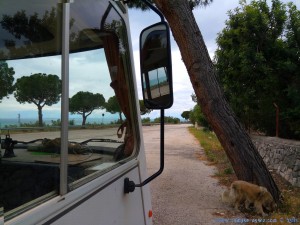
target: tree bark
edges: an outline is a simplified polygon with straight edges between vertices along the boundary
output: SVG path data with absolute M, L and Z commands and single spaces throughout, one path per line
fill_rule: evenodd
M 82 126 L 85 126 L 86 125 L 86 121 L 87 117 L 84 112 L 82 115 Z
M 43 121 L 42 106 L 40 105 L 38 105 L 38 113 L 39 127 L 43 127 Z
M 238 179 L 258 184 L 267 188 L 273 196 L 275 201 L 279 203 L 280 197 L 280 192 L 263 160 L 246 131 L 240 124 L 225 98 L 223 91 L 220 86 L 217 79 L 217 75 L 203 39 L 202 35 L 187 1 L 185 0 L 154 0 L 157 7 L 161 10 L 168 22 L 179 48 L 190 78 L 194 90 L 202 110 L 217 136 L 225 151 L 233 167 Z

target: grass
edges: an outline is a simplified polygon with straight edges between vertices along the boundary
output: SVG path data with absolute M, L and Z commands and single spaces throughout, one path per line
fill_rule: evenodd
M 229 186 L 233 180 L 237 180 L 230 162 L 229 161 L 224 150 L 223 149 L 216 136 L 213 132 L 208 131 L 200 129 L 200 130 L 195 129 L 194 127 L 190 127 L 189 130 L 199 141 L 201 146 L 205 152 L 206 158 L 210 165 L 214 165 L 217 169 L 217 172 L 215 173 L 215 177 L 217 177 L 220 183 L 224 185 Z
M 218 161 L 217 155 L 214 153 L 217 151 L 222 151 L 222 148 L 216 137 L 213 133 L 208 131 L 198 130 L 192 127 L 190 127 L 189 130 L 200 142 L 200 143 L 204 150 L 207 157 L 208 161 L 217 163 Z
M 189 130 L 199 141 L 200 144 L 204 150 L 206 158 L 199 158 L 202 160 L 207 160 L 209 164 L 213 165 L 217 168 L 217 172 L 214 177 L 218 179 L 221 184 L 229 187 L 232 182 L 237 179 L 233 169 L 227 157 L 225 152 L 221 146 L 217 138 L 213 132 L 206 131 L 202 129 L 198 130 L 193 127 L 190 127 Z M 271 216 L 265 218 L 265 220 L 270 222 L 255 222 L 255 224 L 272 224 L 276 225 L 278 224 L 282 225 L 293 224 L 300 224 L 300 188 L 292 186 L 279 175 L 275 173 L 271 173 L 274 179 L 283 196 L 283 202 L 279 205 L 277 210 L 271 214 Z M 245 217 L 251 219 L 256 218 L 254 214 L 245 213 Z M 252 224 L 253 222 L 248 223 Z
M 300 188 L 298 187 L 294 187 L 278 175 L 273 175 L 274 179 L 280 190 L 282 194 L 284 201 L 279 205 L 278 209 L 272 216 L 272 218 L 276 218 L 278 221 L 282 219 L 284 220 L 284 223 L 279 223 L 282 224 L 289 224 L 293 223 L 296 224 L 300 224 Z M 292 220 L 297 218 L 297 222 Z M 287 220 L 290 219 L 290 221 Z

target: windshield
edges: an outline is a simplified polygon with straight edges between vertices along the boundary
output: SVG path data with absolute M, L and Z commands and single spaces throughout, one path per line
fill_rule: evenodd
M 56 1 L 43 1 L 37 0 L 25 1 L 10 0 L 1 2 L 0 13 L 0 76 L 1 86 L 5 87 L 1 92 L 0 100 L 1 158 L 3 186 L 3 199 L 1 203 L 8 218 L 12 217 L 16 210 L 23 207 L 25 203 L 35 204 L 43 199 L 51 198 L 59 193 L 61 154 L 61 132 L 62 96 L 62 17 L 62 4 Z M 133 156 L 137 142 L 132 124 L 131 99 L 135 97 L 130 91 L 133 85 L 132 80 L 130 55 L 125 22 L 109 1 L 86 0 L 70 3 L 69 34 L 70 55 L 68 60 L 69 66 L 69 93 L 68 164 L 68 192 L 117 167 L 127 161 Z

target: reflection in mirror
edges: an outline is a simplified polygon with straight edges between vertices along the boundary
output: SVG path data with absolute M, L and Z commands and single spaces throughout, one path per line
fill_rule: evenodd
M 168 103 L 169 99 L 170 92 L 170 88 L 168 79 L 166 75 L 166 68 L 161 67 L 155 70 L 149 71 L 147 76 L 146 77 L 144 72 L 143 77 L 144 83 L 143 81 L 145 99 L 146 99 L 152 104 L 156 104 L 163 105 L 167 103 Z M 155 98 L 155 101 L 151 100 Z
M 141 44 L 141 65 L 142 81 L 143 95 L 146 107 L 152 109 L 162 109 L 171 107 L 173 102 L 172 85 L 172 79 L 171 58 L 170 51 L 169 30 L 167 24 L 162 22 L 145 29 L 142 33 L 140 38 Z

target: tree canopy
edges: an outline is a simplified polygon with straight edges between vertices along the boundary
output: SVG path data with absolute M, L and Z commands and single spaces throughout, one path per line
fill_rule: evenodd
M 118 113 L 119 115 L 119 119 L 122 124 L 123 121 L 122 116 L 122 112 L 121 108 L 119 104 L 116 96 L 113 96 L 109 98 L 106 104 L 106 111 L 107 111 L 113 114 Z
M 6 35 L 5 46 L 11 50 L 6 53 L 0 51 L 0 57 L 9 58 L 20 58 L 20 57 L 36 55 L 42 56 L 46 56 L 50 54 L 58 54 L 56 47 L 57 38 L 53 34 L 58 34 L 57 26 L 59 27 L 60 16 L 56 7 L 52 7 L 50 10 L 46 10 L 44 14 L 40 14 L 36 12 L 29 12 L 25 10 L 21 10 L 12 15 L 8 14 L 3 14 L 0 20 L 0 24 L 2 28 L 12 35 Z M 74 23 L 74 19 L 72 17 L 70 20 L 70 46 L 78 45 L 78 34 L 71 29 Z M 19 45 L 16 40 L 20 40 L 25 44 Z M 39 44 L 47 40 L 47 45 Z
M 190 121 L 194 124 L 197 122 L 198 125 L 203 127 L 204 128 L 208 130 L 212 129 L 211 128 L 205 116 L 202 111 L 200 106 L 198 104 L 196 104 L 193 109 L 190 111 L 189 116 Z M 197 98 L 197 96 L 193 93 L 191 96 L 192 100 L 196 103 L 197 103 Z
M 253 1 L 248 5 L 243 1 L 240 2 L 240 6 L 229 12 L 229 18 L 226 22 L 226 26 L 217 38 L 218 48 L 216 52 L 216 65 L 218 70 L 218 74 L 226 95 L 234 111 L 247 128 L 257 129 L 265 132 L 269 135 L 275 135 L 275 111 L 274 104 L 278 105 L 280 110 L 280 119 L 281 137 L 300 138 L 300 72 L 300 64 L 299 60 L 300 54 L 300 13 L 292 3 L 286 5 L 277 0 L 272 0 L 272 4 L 270 7 L 265 0 Z
M 0 61 L 0 99 L 0 103 L 3 98 L 12 93 L 14 89 L 13 84 L 14 79 L 13 75 L 15 74 L 14 70 L 12 67 L 8 67 L 8 64 L 4 61 Z
M 153 109 L 149 109 L 145 107 L 144 102 L 143 100 L 139 100 L 140 110 L 141 115 L 149 114 L 152 110 Z
M 188 0 L 188 2 L 190 6 L 191 9 L 193 9 L 198 6 L 206 6 L 210 4 L 214 0 Z M 133 8 L 137 8 L 143 10 L 147 10 L 149 9 L 142 1 L 138 0 L 132 0 L 128 1 L 128 7 Z M 154 3 L 154 1 L 152 0 L 147 0 L 151 3 Z
M 89 115 L 96 109 L 103 109 L 105 105 L 105 99 L 102 94 L 97 93 L 95 94 L 89 92 L 80 91 L 70 98 L 69 105 L 69 111 L 73 114 L 78 114 L 82 115 L 82 126 L 86 125 L 86 120 Z
M 57 75 L 37 73 L 30 76 L 24 76 L 17 79 L 15 86 L 15 90 L 14 95 L 16 99 L 19 103 L 31 103 L 35 104 L 38 108 L 39 127 L 43 125 L 42 109 L 45 105 L 50 106 L 57 103 L 60 99 L 61 95 L 61 81 Z
M 245 129 L 240 123 L 228 102 L 219 83 L 216 70 L 210 57 L 202 35 L 198 25 L 192 12 L 192 8 L 188 1 L 184 0 L 153 0 L 157 8 L 162 12 L 168 23 L 172 31 L 173 36 L 178 46 L 181 53 L 182 59 L 185 65 L 194 90 L 197 98 L 197 102 L 211 127 L 217 136 L 229 159 L 238 178 L 239 179 L 258 184 L 265 187 L 270 191 L 276 202 L 279 202 L 280 192 L 266 165 L 263 160 Z
M 189 120 L 191 111 L 183 111 L 181 115 L 181 117 L 185 119 L 185 120 Z

